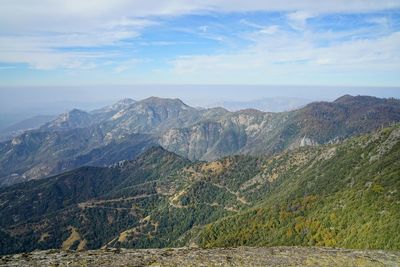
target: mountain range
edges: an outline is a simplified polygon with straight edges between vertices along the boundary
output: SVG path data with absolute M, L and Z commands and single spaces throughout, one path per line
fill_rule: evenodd
M 165 99 L 153 97 L 139 101 L 124 99 L 111 106 L 89 112 L 75 109 L 61 115 L 37 129 L 24 132 L 8 141 L 0 143 L 0 185 L 4 186 L 28 180 L 42 178 L 86 165 L 95 166 L 107 166 L 123 160 L 132 160 L 148 148 L 159 145 L 166 149 L 190 160 L 199 160 L 212 161 L 225 156 L 242 154 L 249 155 L 269 155 L 307 145 L 334 143 L 351 136 L 366 133 L 400 120 L 400 99 L 383 99 L 366 96 L 354 96 L 346 95 L 332 102 L 317 102 L 311 103 L 300 109 L 286 112 L 272 113 L 249 109 L 232 112 L 222 108 L 201 109 L 190 107 L 178 99 Z
M 56 116 L 46 115 L 36 115 L 38 116 L 31 117 L 18 122 L 8 126 L 3 129 L 0 129 L 0 142 L 9 140 L 10 139 L 21 134 L 26 131 L 39 128 L 46 123 L 55 119 Z
M 134 159 L 122 161 L 107 167 L 81 167 L 52 177 L 20 183 L 0 189 L 0 254 L 31 251 L 37 249 L 61 248 L 68 250 L 80 250 L 103 248 L 151 248 L 184 246 L 217 247 L 248 246 L 320 246 L 367 249 L 400 250 L 399 228 L 400 212 L 400 160 L 400 128 L 399 124 L 369 133 L 324 145 L 299 147 L 271 155 L 232 155 L 210 162 L 192 161 L 160 147 L 152 147 Z M 319 105 L 332 106 L 354 100 L 347 97 L 330 104 L 324 103 Z
M 245 109 L 255 109 L 266 112 L 283 112 L 298 109 L 312 102 L 311 100 L 302 98 L 290 97 L 267 97 L 269 98 L 264 98 L 247 101 L 222 101 L 216 102 L 212 104 L 207 105 L 207 107 L 222 107 L 228 110 L 233 111 L 237 111 Z

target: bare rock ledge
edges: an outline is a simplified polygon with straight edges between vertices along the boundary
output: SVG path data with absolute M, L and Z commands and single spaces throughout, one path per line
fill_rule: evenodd
M 54 250 L 40 251 L 11 255 L 6 255 L 0 256 L 0 266 L 181 266 L 294 266 L 400 266 L 400 252 L 392 252 L 376 250 L 357 250 L 315 247 L 277 247 L 267 248 L 245 247 L 237 248 L 220 248 L 208 249 L 188 248 L 144 249 L 105 249 L 80 252 Z

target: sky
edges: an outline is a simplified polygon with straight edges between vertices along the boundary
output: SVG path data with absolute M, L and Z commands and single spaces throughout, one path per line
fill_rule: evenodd
M 41 87 L 100 86 L 157 85 L 198 85 L 205 84 L 222 85 L 317 86 L 400 87 L 400 0 L 394 0 L 302 0 L 245 0 L 148 0 L 144 1 L 130 0 L 2 0 L 0 11 L 0 88 L 32 87 L 33 91 Z

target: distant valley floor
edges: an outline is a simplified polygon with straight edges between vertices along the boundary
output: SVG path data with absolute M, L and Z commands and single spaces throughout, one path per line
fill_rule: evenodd
M 82 252 L 77 252 L 54 250 L 42 251 L 4 256 L 0 256 L 0 266 L 375 266 L 400 266 L 400 252 L 389 252 L 377 250 L 357 250 L 311 247 L 282 247 L 262 248 L 240 247 L 238 248 L 220 248 L 208 249 L 186 248 L 162 249 L 111 249 L 93 250 Z

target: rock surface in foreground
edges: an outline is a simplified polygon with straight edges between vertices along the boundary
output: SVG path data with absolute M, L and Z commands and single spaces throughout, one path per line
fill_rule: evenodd
M 55 250 L 43 251 L 37 251 L 30 253 L 2 256 L 0 258 L 0 266 L 183 266 L 303 266 L 400 266 L 400 252 L 394 252 L 359 250 L 320 248 L 291 247 L 257 248 L 242 247 L 237 248 L 198 249 L 192 248 L 161 249 L 119 250 L 115 249 L 109 250 L 97 250 L 81 252 L 72 252 Z

